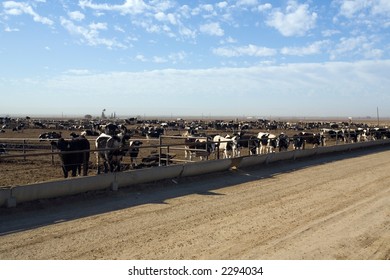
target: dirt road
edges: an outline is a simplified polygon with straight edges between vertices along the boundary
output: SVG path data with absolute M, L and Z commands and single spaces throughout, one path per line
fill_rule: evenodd
M 246 170 L 239 170 L 193 178 L 184 178 L 158 185 L 150 185 L 137 190 L 121 189 L 116 193 L 104 192 L 92 195 L 84 195 L 29 204 L 13 209 L 0 209 L 0 259 L 390 259 L 390 150 L 356 151 L 352 153 L 315 158 L 310 160 L 275 164 Z

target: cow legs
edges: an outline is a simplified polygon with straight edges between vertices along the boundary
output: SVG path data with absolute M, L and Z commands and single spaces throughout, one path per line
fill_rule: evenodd
M 88 174 L 88 162 L 83 162 L 83 176 L 87 176 Z
M 71 171 L 72 171 L 71 175 L 72 177 L 76 177 L 77 175 L 77 171 L 81 172 L 80 171 L 81 167 L 80 165 L 73 165 Z
M 78 174 L 80 177 L 81 175 L 81 164 L 77 164 L 76 168 L 76 172 L 74 173 L 77 173 L 75 176 Z
M 107 173 L 109 169 L 109 168 L 108 164 L 105 160 L 103 164 L 104 166 L 104 173 Z
M 67 178 L 68 176 L 68 171 L 66 167 L 64 166 L 62 166 L 63 174 L 64 174 L 64 178 Z

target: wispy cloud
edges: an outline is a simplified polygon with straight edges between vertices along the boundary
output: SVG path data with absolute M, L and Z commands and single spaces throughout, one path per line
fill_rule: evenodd
M 92 46 L 96 46 L 101 45 L 105 46 L 109 48 L 120 48 L 124 49 L 128 47 L 124 45 L 125 44 L 120 43 L 113 39 L 102 38 L 100 35 L 99 30 L 103 30 L 107 29 L 107 23 L 92 23 L 87 26 L 76 25 L 75 23 L 70 20 L 61 17 L 60 20 L 61 25 L 71 34 L 80 38 L 80 40 Z
M 340 40 L 330 52 L 332 61 L 340 57 L 348 56 L 351 57 L 363 57 L 367 59 L 379 59 L 383 54 L 383 50 L 375 48 L 375 38 L 369 38 L 365 36 L 360 36 L 356 37 L 349 37 L 351 38 L 342 37 Z
M 53 25 L 54 23 L 52 20 L 46 17 L 41 16 L 33 9 L 31 5 L 26 2 L 5 1 L 4 3 L 3 1 L 4 12 L 6 15 L 15 16 L 26 14 L 31 16 L 35 22 L 38 22 L 47 25 Z
M 99 11 L 104 11 L 119 12 L 119 13 L 124 15 L 129 14 L 140 14 L 149 9 L 149 6 L 146 4 L 141 0 L 127 0 L 122 4 L 118 5 L 114 5 L 106 3 L 101 4 L 97 4 L 90 0 L 80 0 L 79 2 L 79 6 L 84 9 L 87 8 Z
M 285 55 L 302 56 L 319 54 L 323 52 L 324 47 L 328 46 L 330 42 L 328 41 L 317 41 L 307 46 L 301 47 L 283 47 L 280 52 L 281 54 Z
M 213 49 L 213 53 L 219 56 L 232 57 L 248 56 L 261 57 L 274 56 L 278 52 L 274 49 L 250 44 L 251 45 L 243 46 L 223 47 L 215 48 Z

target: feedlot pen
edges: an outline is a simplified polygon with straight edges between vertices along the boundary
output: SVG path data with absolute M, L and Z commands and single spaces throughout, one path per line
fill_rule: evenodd
M 28 184 L 53 180 L 63 179 L 63 175 L 58 151 L 51 148 L 50 140 L 43 141 L 37 138 L 26 138 L 38 135 L 43 131 L 36 129 L 27 129 L 20 133 L 6 133 L 6 136 L 14 136 L 6 138 L 0 138 L 0 144 L 4 144 L 5 149 L 5 153 L 0 154 L 0 186 L 11 186 Z M 150 167 L 169 164 L 181 164 L 190 162 L 189 158 L 185 158 L 185 140 L 188 137 L 182 137 L 180 131 L 169 131 L 158 139 L 149 139 L 137 137 L 131 138 L 131 140 L 139 140 L 144 143 L 140 148 L 140 152 L 136 162 L 137 166 L 132 166 L 129 155 L 124 156 L 121 171 Z M 88 136 L 91 146 L 88 175 L 97 175 L 97 167 L 95 151 L 95 137 Z M 328 138 L 326 142 L 326 146 L 341 145 L 345 143 L 333 140 Z M 149 158 L 153 154 L 158 160 L 152 161 L 142 162 L 142 158 Z M 249 155 L 248 147 L 241 150 L 241 156 L 245 156 Z M 212 160 L 219 159 L 215 152 L 209 156 L 207 160 Z M 211 131 L 210 134 L 216 134 L 225 135 L 230 133 L 215 131 Z M 62 135 L 66 138 L 70 131 L 62 131 Z M 191 161 L 200 161 L 200 157 L 192 157 Z M 250 131 L 246 134 L 256 135 L 258 131 Z M 167 155 L 170 159 L 168 162 L 160 155 Z M 295 131 L 286 133 L 291 137 Z M 277 136 L 280 131 L 271 131 Z M 306 149 L 311 149 L 312 147 L 307 145 Z M 217 154 L 222 158 L 221 152 Z M 292 150 L 291 144 L 288 151 Z M 199 149 L 200 153 L 205 150 Z

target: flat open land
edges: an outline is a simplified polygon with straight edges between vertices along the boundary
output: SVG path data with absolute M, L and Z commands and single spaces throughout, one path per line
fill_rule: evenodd
M 186 178 L 141 186 L 136 189 L 121 189 L 117 192 L 103 192 L 23 204 L 13 209 L 0 209 L 0 259 L 390 259 L 390 149 L 382 147 L 341 154 L 336 154 L 293 162 L 277 163 L 245 170 L 237 170 L 193 178 Z

